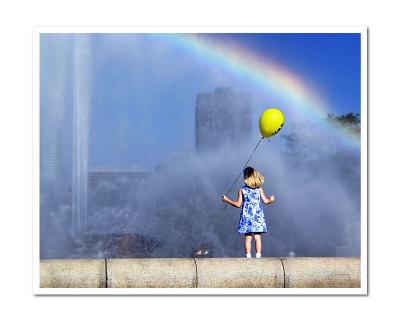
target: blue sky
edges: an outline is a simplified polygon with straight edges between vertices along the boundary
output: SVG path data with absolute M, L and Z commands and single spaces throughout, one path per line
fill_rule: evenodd
M 219 37 L 236 42 L 277 62 L 303 79 L 313 84 L 331 107 L 335 113 L 360 112 L 360 38 L 359 34 L 230 34 Z
M 91 157 L 91 164 L 100 165 L 104 163 L 119 166 L 134 164 L 142 167 L 153 166 L 177 153 L 194 148 L 194 107 L 197 92 L 212 91 L 218 86 L 229 86 L 236 91 L 247 91 L 256 97 L 253 116 L 255 125 L 261 109 L 269 104 L 279 104 L 279 96 L 270 101 L 258 96 L 257 91 L 233 72 L 222 68 L 207 60 L 181 48 L 169 40 L 155 35 L 105 34 L 92 35 L 92 72 Z M 335 113 L 360 112 L 360 36 L 356 34 L 215 34 L 207 36 L 236 42 L 278 63 L 318 90 L 317 94 L 322 96 Z
M 254 135 L 258 135 L 257 122 L 260 112 L 269 106 L 278 106 L 285 110 L 285 97 L 276 97 L 267 95 L 239 74 L 225 68 L 215 61 L 196 55 L 163 36 L 147 34 L 91 34 L 90 78 L 91 84 L 90 96 L 91 106 L 90 139 L 90 165 L 119 166 L 137 166 L 149 169 L 183 151 L 190 151 L 194 149 L 195 139 L 194 132 L 195 124 L 194 115 L 196 95 L 200 92 L 210 92 L 219 86 L 228 86 L 237 92 L 245 91 L 253 96 L 252 114 Z M 330 108 L 330 112 L 341 114 L 351 112 L 360 113 L 360 36 L 356 34 L 209 34 L 204 36 L 223 41 L 235 42 L 277 63 L 311 86 Z M 42 53 L 47 62 L 42 64 L 43 89 L 53 96 L 55 78 L 61 84 L 60 71 L 65 74 L 65 82 L 69 81 L 72 72 L 60 67 L 57 75 L 52 59 L 58 59 L 72 53 L 67 49 L 73 45 L 73 37 L 51 34 L 43 36 L 45 40 Z M 287 124 L 303 120 L 287 113 Z M 71 98 L 66 95 L 64 99 L 70 104 Z M 61 44 L 56 51 L 57 41 Z

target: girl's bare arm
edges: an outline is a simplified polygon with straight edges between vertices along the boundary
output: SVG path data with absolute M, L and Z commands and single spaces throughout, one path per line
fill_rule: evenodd
M 260 195 L 263 202 L 263 203 L 267 205 L 267 204 L 272 203 L 275 199 L 273 195 L 272 195 L 268 198 L 266 197 L 264 192 L 262 188 L 260 188 Z
M 241 189 L 239 189 L 238 192 L 237 200 L 235 201 L 231 200 L 226 196 L 224 194 L 223 199 L 223 201 L 226 202 L 231 205 L 235 207 L 240 208 L 242 205 L 243 199 Z

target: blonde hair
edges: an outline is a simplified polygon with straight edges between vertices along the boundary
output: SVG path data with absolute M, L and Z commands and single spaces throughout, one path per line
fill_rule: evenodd
M 247 167 L 243 170 L 244 178 L 244 182 L 246 186 L 253 188 L 259 188 L 263 184 L 265 179 L 264 178 L 258 171 L 251 167 Z

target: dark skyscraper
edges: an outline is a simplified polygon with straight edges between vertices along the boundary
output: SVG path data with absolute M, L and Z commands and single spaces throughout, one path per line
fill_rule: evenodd
M 232 92 L 230 88 L 226 87 L 220 87 L 215 89 L 213 93 L 198 93 L 196 101 L 195 119 L 196 141 L 196 150 L 201 152 L 214 150 L 220 148 L 225 145 L 240 144 L 245 142 L 251 137 L 251 100 L 249 94 Z

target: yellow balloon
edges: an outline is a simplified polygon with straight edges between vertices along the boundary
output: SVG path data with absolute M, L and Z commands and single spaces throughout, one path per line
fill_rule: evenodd
M 284 117 L 283 113 L 279 110 L 275 108 L 269 108 L 271 109 L 266 109 L 261 115 L 260 119 L 259 120 L 259 129 L 262 136 L 266 138 L 272 136 L 276 134 L 280 131 L 284 124 Z

